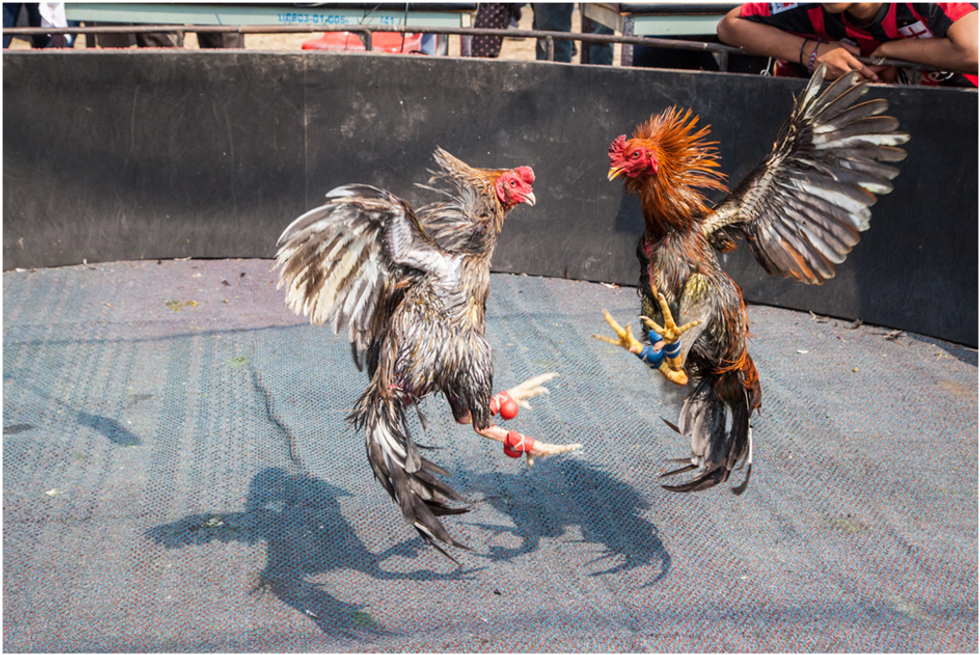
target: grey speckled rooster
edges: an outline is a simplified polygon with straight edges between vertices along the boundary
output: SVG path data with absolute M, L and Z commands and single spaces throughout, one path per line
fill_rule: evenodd
M 437 517 L 467 511 L 447 503 L 463 499 L 435 475 L 447 472 L 421 455 L 406 422 L 407 407 L 429 394 L 441 391 L 446 395 L 457 423 L 472 423 L 478 434 L 504 443 L 505 454 L 533 458 L 577 449 L 580 445 L 550 445 L 492 424 L 491 415 L 513 418 L 519 405 L 529 408 L 527 399 L 548 391 L 542 385 L 558 374 L 547 373 L 494 396 L 492 353 L 485 336 L 485 306 L 489 290 L 491 262 L 506 214 L 520 203 L 534 204 L 533 171 L 528 167 L 491 170 L 473 168 L 439 148 L 434 156 L 441 169 L 429 182 L 447 181 L 454 189 L 444 201 L 413 210 L 408 203 L 377 187 L 350 184 L 328 192 L 327 203 L 297 218 L 280 236 L 277 264 L 288 307 L 309 316 L 315 325 L 330 320 L 335 330 L 346 329 L 358 369 L 366 362 L 370 382 L 348 419 L 365 433 L 368 459 L 376 477 L 422 537 L 446 555 L 433 539 L 465 548 L 448 533 Z

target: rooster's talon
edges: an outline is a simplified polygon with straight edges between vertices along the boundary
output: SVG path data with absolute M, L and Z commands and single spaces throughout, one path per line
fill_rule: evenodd
M 635 338 L 632 334 L 631 328 L 628 324 L 625 328 L 618 323 L 606 309 L 603 309 L 603 315 L 606 321 L 618 336 L 618 340 L 596 334 L 590 335 L 596 339 L 608 343 L 612 345 L 621 347 L 633 353 L 639 353 L 642 349 L 642 343 Z
M 525 400 L 540 395 L 547 395 L 551 393 L 543 384 L 550 381 L 559 376 L 558 372 L 548 372 L 529 379 L 506 391 L 519 406 L 529 410 L 533 408 Z
M 670 344 L 675 343 L 684 333 L 700 324 L 702 321 L 698 320 L 692 321 L 681 326 L 677 326 L 668 305 L 662 295 L 659 296 L 664 319 L 664 325 L 660 326 L 654 320 L 649 317 L 641 315 L 639 318 L 644 324 L 656 333 L 662 335 L 663 343 Z
M 582 444 L 551 444 L 540 442 L 536 442 L 530 451 L 526 453 L 528 466 L 533 466 L 535 457 L 543 457 L 577 450 L 582 448 Z

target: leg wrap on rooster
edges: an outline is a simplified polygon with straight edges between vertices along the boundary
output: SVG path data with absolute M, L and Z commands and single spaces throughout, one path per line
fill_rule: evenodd
M 714 251 L 728 252 L 737 247 L 736 237 L 743 237 L 766 272 L 814 285 L 829 280 L 870 225 L 870 208 L 878 195 L 891 192 L 898 169 L 886 162 L 902 161 L 909 135 L 898 131 L 898 120 L 882 115 L 889 105 L 881 98 L 854 104 L 870 88 L 851 71 L 822 89 L 826 69 L 821 65 L 795 102 L 791 115 L 777 135 L 772 151 L 735 189 L 712 207 L 701 190 L 727 191 L 707 126 L 697 127 L 698 117 L 672 106 L 637 127 L 631 139 L 621 135 L 609 146 L 610 180 L 623 175 L 627 192 L 639 196 L 646 227 L 638 245 L 643 320 L 652 330 L 647 348 L 605 313 L 619 340 L 597 337 L 631 351 L 679 385 L 692 380 L 693 389 L 683 404 L 679 425 L 667 424 L 691 440 L 692 456 L 677 461 L 686 465 L 665 475 L 697 471 L 691 480 L 667 488 L 674 491 L 699 491 L 726 481 L 739 462 L 747 462 L 746 480 L 732 491 L 740 494 L 747 486 L 752 456 L 751 413 L 761 406 L 761 390 L 757 372 L 746 350 L 748 320 L 740 289 L 722 270 Z M 659 356 L 652 351 L 679 342 L 679 346 Z M 672 317 L 678 317 L 685 333 L 682 340 Z
M 542 457 L 581 449 L 581 444 L 565 444 L 559 445 L 542 442 L 512 430 L 504 430 L 496 426 L 490 425 L 486 429 L 475 428 L 482 436 L 502 442 L 504 453 L 510 457 L 517 458 L 526 454 L 528 466 L 533 465 L 535 457 Z M 529 410 L 533 408 L 526 400 L 550 392 L 543 384 L 557 377 L 558 373 L 550 372 L 529 379 L 510 389 L 493 396 L 490 403 L 490 412 L 494 415 L 500 414 L 503 419 L 510 419 L 516 417 L 519 406 Z

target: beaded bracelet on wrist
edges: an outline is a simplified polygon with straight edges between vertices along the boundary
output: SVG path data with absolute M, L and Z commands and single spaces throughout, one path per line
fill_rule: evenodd
M 808 73 L 812 74 L 814 70 L 819 46 L 820 44 L 825 43 L 823 40 L 818 38 L 815 46 L 809 58 L 807 67 Z

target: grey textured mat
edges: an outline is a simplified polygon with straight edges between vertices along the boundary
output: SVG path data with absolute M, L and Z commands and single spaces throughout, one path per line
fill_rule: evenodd
M 439 448 L 431 457 L 452 472 L 451 483 L 474 502 L 471 513 L 446 519 L 451 532 L 472 547 L 459 570 L 414 536 L 367 467 L 362 437 L 343 421 L 366 380 L 352 365 L 344 339 L 287 312 L 267 260 L 128 262 L 4 274 L 4 642 L 6 651 L 267 651 L 290 650 L 425 651 L 977 651 L 977 354 L 964 348 L 911 334 L 888 340 L 882 330 L 768 307 L 750 307 L 751 351 L 763 378 L 763 410 L 755 420 L 755 471 L 747 494 L 736 498 L 725 487 L 686 497 L 661 490 L 655 477 L 668 457 L 687 455 L 687 447 L 659 419 L 676 420 L 681 396 L 635 358 L 588 337 L 605 328 L 600 309 L 630 321 L 639 306 L 634 289 L 509 275 L 493 275 L 488 335 L 496 350 L 496 387 L 503 389 L 544 370 L 560 371 L 551 392 L 509 423 L 532 437 L 586 444 L 579 454 L 539 461 L 532 469 L 453 420 L 444 399 L 424 402 L 431 426 L 420 442 Z

